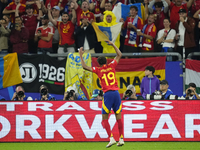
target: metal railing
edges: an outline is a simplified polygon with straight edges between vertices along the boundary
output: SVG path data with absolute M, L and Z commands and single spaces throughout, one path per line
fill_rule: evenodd
M 178 58 L 177 61 L 182 61 L 182 57 L 179 53 L 175 52 L 166 52 L 168 53 L 164 52 L 147 52 L 143 53 L 122 53 L 122 56 L 125 57 L 149 57 L 164 56 L 174 56 Z M 92 53 L 91 56 L 94 57 L 104 56 L 107 57 L 115 57 L 116 55 L 116 53 Z M 54 57 L 67 57 L 68 55 L 68 53 L 64 53 L 66 54 L 48 54 L 49 56 Z
M 143 53 L 122 53 L 122 56 L 125 57 L 149 57 L 164 56 L 174 56 L 178 58 L 177 61 L 182 61 L 182 57 L 179 53 L 175 52 L 166 52 L 168 53 L 164 52 L 147 52 Z M 115 57 L 116 55 L 116 53 L 92 53 L 91 56 L 94 57 L 104 56 L 107 57 Z M 69 53 L 66 53 L 62 54 L 48 54 L 49 56 L 54 57 L 67 57 Z M 0 58 L 1 57 L 5 56 L 5 54 L 0 54 Z M 29 55 L 33 55 L 31 54 L 26 54 Z
M 200 52 L 191 52 L 193 53 L 189 53 L 187 57 L 189 59 L 191 59 L 193 55 L 194 56 L 200 56 Z

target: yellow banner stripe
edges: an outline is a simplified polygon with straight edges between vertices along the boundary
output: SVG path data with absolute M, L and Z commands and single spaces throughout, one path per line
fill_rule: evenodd
M 136 89 L 136 93 L 140 93 L 140 85 L 144 76 L 145 76 L 145 71 L 133 71 L 131 72 L 116 72 L 116 78 L 118 82 L 118 87 L 120 88 L 119 91 L 120 94 L 124 93 L 126 90 L 126 86 L 128 86 L 130 84 L 134 84 Z M 154 74 L 157 75 L 159 80 L 164 80 L 165 78 L 165 69 L 159 69 L 161 70 L 156 70 Z M 97 80 L 98 82 L 98 77 L 97 75 L 93 73 L 93 88 L 96 89 L 102 89 L 99 86 Z

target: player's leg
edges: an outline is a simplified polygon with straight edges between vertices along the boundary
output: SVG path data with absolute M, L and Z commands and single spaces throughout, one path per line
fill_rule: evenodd
M 112 145 L 116 143 L 115 139 L 114 139 L 112 134 L 111 131 L 110 126 L 108 121 L 108 117 L 111 110 L 111 108 L 113 104 L 112 105 L 112 100 L 110 99 L 112 96 L 112 92 L 106 92 L 104 95 L 104 100 L 102 102 L 102 126 L 105 128 L 108 135 L 110 139 L 110 141 L 106 147 L 107 147 L 107 148 L 112 146 Z
M 119 143 L 118 141 L 117 146 L 120 146 L 124 145 L 123 134 L 123 124 L 121 118 L 121 112 L 117 114 L 115 113 L 116 118 L 118 125 L 119 134 L 120 138 L 119 136 Z
M 121 146 L 124 145 L 123 134 L 123 124 L 121 118 L 121 110 L 122 108 L 121 99 L 118 91 L 116 91 L 115 96 L 115 101 L 113 109 L 114 113 L 115 111 L 116 120 L 118 124 L 119 138 L 119 143 L 118 141 L 117 146 Z

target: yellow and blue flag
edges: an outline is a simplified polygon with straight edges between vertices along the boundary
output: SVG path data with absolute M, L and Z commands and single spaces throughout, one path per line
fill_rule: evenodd
M 80 58 L 79 53 L 69 53 L 68 56 L 66 64 L 65 79 L 65 92 L 69 86 L 73 86 L 75 84 L 79 94 L 82 98 L 83 100 L 87 100 L 91 99 L 93 87 L 92 84 L 93 80 L 92 76 L 92 72 L 87 71 L 83 69 Z M 91 67 L 91 57 L 90 53 L 84 53 L 83 56 L 83 58 L 86 64 Z
M 145 15 L 144 6 L 142 3 L 138 3 L 127 5 L 121 4 L 123 3 L 118 3 L 114 8 L 112 12 L 114 13 L 117 19 L 117 22 L 119 22 L 119 21 L 122 17 L 125 21 L 126 19 L 129 15 L 130 9 L 130 7 L 134 5 L 135 6 L 138 8 L 138 16 L 144 20 L 145 17 L 143 16 Z
M 114 44 L 121 30 L 122 24 L 124 23 L 119 22 L 121 23 L 118 23 L 115 25 L 108 27 L 97 25 L 94 23 L 92 24 L 97 36 L 98 42 L 103 41 L 104 41 L 108 40 L 113 42 Z
M 19 84 L 23 82 L 21 77 L 18 61 L 17 53 L 11 53 L 13 54 L 9 54 L 1 58 L 0 59 L 0 89 L 8 87 Z

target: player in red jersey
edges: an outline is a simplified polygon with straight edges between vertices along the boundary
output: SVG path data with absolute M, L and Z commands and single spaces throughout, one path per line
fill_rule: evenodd
M 115 113 L 116 119 L 118 124 L 119 134 L 120 136 L 119 141 L 116 146 L 120 146 L 124 145 L 123 134 L 123 125 L 121 119 L 121 107 L 122 107 L 121 103 L 121 99 L 118 90 L 118 84 L 115 75 L 115 69 L 122 55 L 122 54 L 118 48 L 111 42 L 110 41 L 106 41 L 108 44 L 113 46 L 117 54 L 117 55 L 111 63 L 107 64 L 107 61 L 105 57 L 98 57 L 97 61 L 100 67 L 88 67 L 84 61 L 82 56 L 84 52 L 82 46 L 79 50 L 80 57 L 82 65 L 84 69 L 95 73 L 97 74 L 101 82 L 101 86 L 104 93 L 104 99 L 102 103 L 102 124 L 105 129 L 106 129 L 107 133 L 110 138 L 109 144 L 105 147 L 109 147 L 116 143 L 115 139 L 113 137 L 108 120 L 109 113 L 111 112 L 111 107 Z

